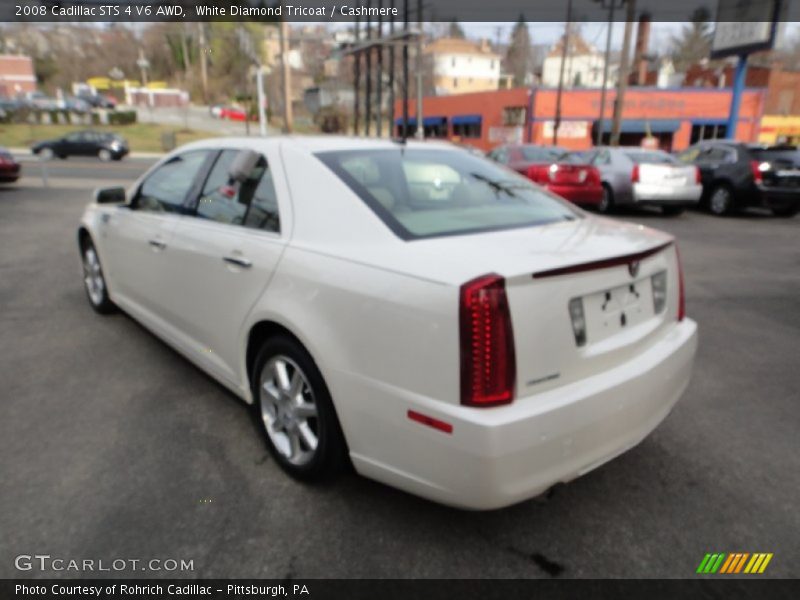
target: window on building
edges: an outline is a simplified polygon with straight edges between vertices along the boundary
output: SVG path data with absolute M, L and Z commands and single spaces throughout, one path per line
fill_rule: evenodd
M 453 88 L 457 88 L 458 86 L 458 78 L 453 78 Z
M 448 134 L 448 128 L 447 119 L 443 117 L 432 117 L 423 121 L 424 135 L 427 138 L 446 138 Z
M 456 66 L 456 59 L 454 56 L 451 60 L 451 66 L 454 67 Z
M 518 126 L 523 126 L 525 123 L 526 107 L 522 106 L 513 106 L 509 107 L 505 107 L 502 112 L 503 126 L 509 127 Z
M 496 61 L 492 60 L 490 62 L 490 69 L 492 69 L 492 71 L 495 67 L 495 62 Z
M 706 124 L 696 124 L 692 126 L 690 140 L 690 144 L 693 144 L 699 141 L 711 139 L 725 139 L 727 132 L 727 127 L 725 124 L 717 123 L 708 123 Z
M 481 129 L 481 119 L 480 115 L 470 115 L 466 116 L 457 116 L 452 118 L 452 134 L 461 138 L 471 138 L 476 139 L 481 137 L 482 130 Z

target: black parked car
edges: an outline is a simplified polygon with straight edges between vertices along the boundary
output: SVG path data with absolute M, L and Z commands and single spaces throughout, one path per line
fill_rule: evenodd
M 119 160 L 129 152 L 127 141 L 115 134 L 99 132 L 89 130 L 69 133 L 62 138 L 35 143 L 31 148 L 32 153 L 49 158 L 53 157 L 66 158 L 70 156 L 98 156 L 102 161 Z
M 696 165 L 700 171 L 704 190 L 701 203 L 716 215 L 723 215 L 748 206 L 760 206 L 768 208 L 777 216 L 788 217 L 796 215 L 800 209 L 800 148 L 789 145 L 768 146 L 764 145 L 748 145 L 732 141 L 714 140 L 697 143 L 678 155 L 679 160 Z

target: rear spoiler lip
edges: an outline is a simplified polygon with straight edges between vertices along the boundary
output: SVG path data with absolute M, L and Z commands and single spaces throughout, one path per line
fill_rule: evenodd
M 647 250 L 621 256 L 582 263 L 533 273 L 532 277 L 535 279 L 540 279 L 564 275 L 603 269 L 624 265 L 629 266 L 655 254 L 674 244 L 672 240 Z

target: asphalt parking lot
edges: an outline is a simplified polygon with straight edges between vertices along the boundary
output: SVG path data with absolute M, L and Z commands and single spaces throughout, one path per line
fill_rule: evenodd
M 691 211 L 676 219 L 650 213 L 619 216 L 676 234 L 685 268 L 688 314 L 700 324 L 700 346 L 692 384 L 674 411 L 652 436 L 620 458 L 557 490 L 552 496 L 491 513 L 462 512 L 433 504 L 352 474 L 321 488 L 294 483 L 271 461 L 248 407 L 122 313 L 104 318 L 93 313 L 84 295 L 75 238 L 76 225 L 93 185 L 132 179 L 148 163 L 133 161 L 111 164 L 71 160 L 58 165 L 45 189 L 32 168 L 20 185 L 0 187 L 0 391 L 3 418 L 0 422 L 0 577 L 60 575 L 15 571 L 14 556 L 37 553 L 68 558 L 169 558 L 194 560 L 194 571 L 167 574 L 190 577 L 691 577 L 706 552 L 772 552 L 767 577 L 800 577 L 800 514 L 796 508 L 800 485 L 800 410 L 800 217 L 782 220 L 758 213 L 722 219 Z

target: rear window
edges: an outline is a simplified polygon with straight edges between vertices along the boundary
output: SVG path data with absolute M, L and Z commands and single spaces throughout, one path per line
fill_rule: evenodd
M 770 147 L 766 148 L 751 148 L 750 152 L 755 160 L 786 165 L 800 166 L 800 150 L 794 147 Z
M 624 154 L 636 164 L 677 164 L 679 161 L 671 155 L 664 152 L 648 151 L 637 151 L 625 151 Z
M 523 146 L 519 148 L 523 157 L 527 161 L 555 162 L 567 153 L 563 148 L 555 147 Z
M 403 240 L 482 232 L 524 227 L 577 218 L 579 213 L 557 198 L 523 177 L 480 157 L 457 151 L 400 148 L 383 150 L 326 152 L 315 155 L 340 178 Z

